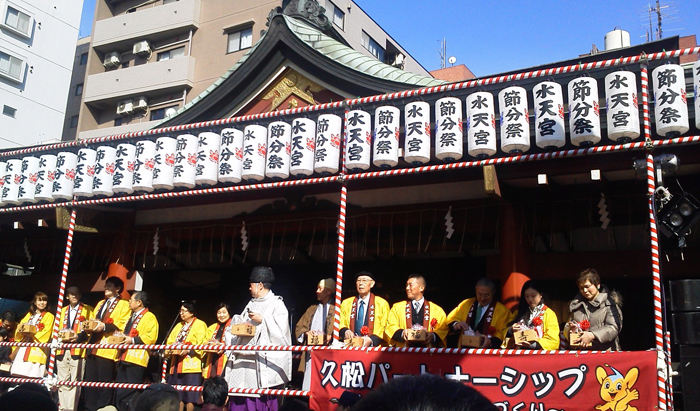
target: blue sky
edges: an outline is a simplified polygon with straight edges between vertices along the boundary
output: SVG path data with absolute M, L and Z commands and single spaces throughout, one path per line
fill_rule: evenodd
M 632 45 L 643 43 L 649 26 L 647 8 L 655 5 L 655 1 L 629 0 L 597 0 L 573 1 L 551 0 L 530 1 L 502 0 L 498 1 L 464 0 L 354 0 L 368 14 L 405 49 L 428 70 L 440 69 L 440 40 L 446 39 L 447 55 L 456 57 L 456 64 L 466 64 L 478 77 L 572 58 L 590 52 L 593 44 L 603 51 L 605 34 L 617 26 L 629 32 Z M 700 34 L 700 1 L 694 0 L 661 1 L 662 12 L 667 15 L 662 26 L 664 37 L 680 35 Z M 90 34 L 94 10 L 95 0 L 84 0 L 83 18 L 80 29 L 80 38 Z M 656 28 L 655 14 L 652 28 Z

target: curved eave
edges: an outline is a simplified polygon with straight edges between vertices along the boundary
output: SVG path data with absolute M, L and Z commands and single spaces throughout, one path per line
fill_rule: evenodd
M 314 75 L 318 79 L 352 96 L 368 96 L 442 84 L 446 82 L 414 74 L 389 66 L 346 47 L 325 35 L 288 17 L 277 16 L 271 20 L 270 28 L 261 40 L 226 73 L 206 90 L 183 107 L 177 115 L 156 125 L 160 127 L 179 125 L 227 117 L 237 107 L 262 87 L 285 62 L 289 62 Z M 293 30 L 287 24 L 296 24 Z M 294 30 L 302 30 L 300 34 Z

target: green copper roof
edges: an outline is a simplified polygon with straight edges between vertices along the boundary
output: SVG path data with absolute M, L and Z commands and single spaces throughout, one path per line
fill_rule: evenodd
M 381 62 L 374 58 L 365 55 L 343 44 L 300 20 L 282 14 L 290 31 L 310 47 L 328 58 L 364 74 L 386 80 L 410 85 L 414 88 L 429 87 L 448 83 L 431 77 L 408 72 Z M 196 97 L 179 109 L 174 116 L 167 117 L 156 124 L 153 128 L 157 128 L 163 123 L 186 111 L 207 96 L 227 79 L 243 64 L 248 60 L 265 38 L 267 31 L 238 61 L 210 86 Z

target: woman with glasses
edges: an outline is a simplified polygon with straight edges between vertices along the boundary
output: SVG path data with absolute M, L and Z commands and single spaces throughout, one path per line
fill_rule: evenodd
M 170 365 L 167 383 L 172 385 L 198 386 L 202 384 L 202 351 L 192 350 L 187 346 L 205 344 L 207 332 L 207 327 L 205 322 L 196 318 L 196 310 L 195 303 L 187 301 L 182 303 L 180 311 L 181 322 L 176 325 L 168 337 L 166 344 L 175 346 L 166 351 L 166 355 L 170 355 Z M 193 391 L 180 391 L 180 410 L 194 411 L 194 404 L 199 402 L 200 393 Z
M 619 295 L 615 292 L 610 292 L 600 281 L 600 277 L 595 269 L 586 269 L 578 275 L 577 282 L 579 292 L 569 306 L 570 313 L 569 330 L 576 330 L 580 332 L 569 342 L 576 348 L 581 349 L 603 351 L 620 351 L 618 336 L 622 325 L 622 311 L 618 308 L 621 304 Z

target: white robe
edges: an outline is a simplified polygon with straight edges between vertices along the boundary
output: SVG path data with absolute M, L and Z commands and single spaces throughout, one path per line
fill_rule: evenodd
M 225 369 L 224 376 L 230 388 L 268 388 L 288 383 L 291 377 L 292 355 L 290 351 L 237 351 L 228 353 L 228 361 Z M 233 336 L 227 328 L 225 335 L 226 345 L 274 345 L 287 346 L 291 345 L 291 336 L 288 311 L 281 297 L 270 291 L 267 295 L 261 298 L 252 298 L 244 309 L 242 314 L 232 316 L 232 324 L 244 323 L 250 320 L 248 312 L 260 313 L 263 318 L 262 323 L 256 326 L 256 333 L 254 337 Z

